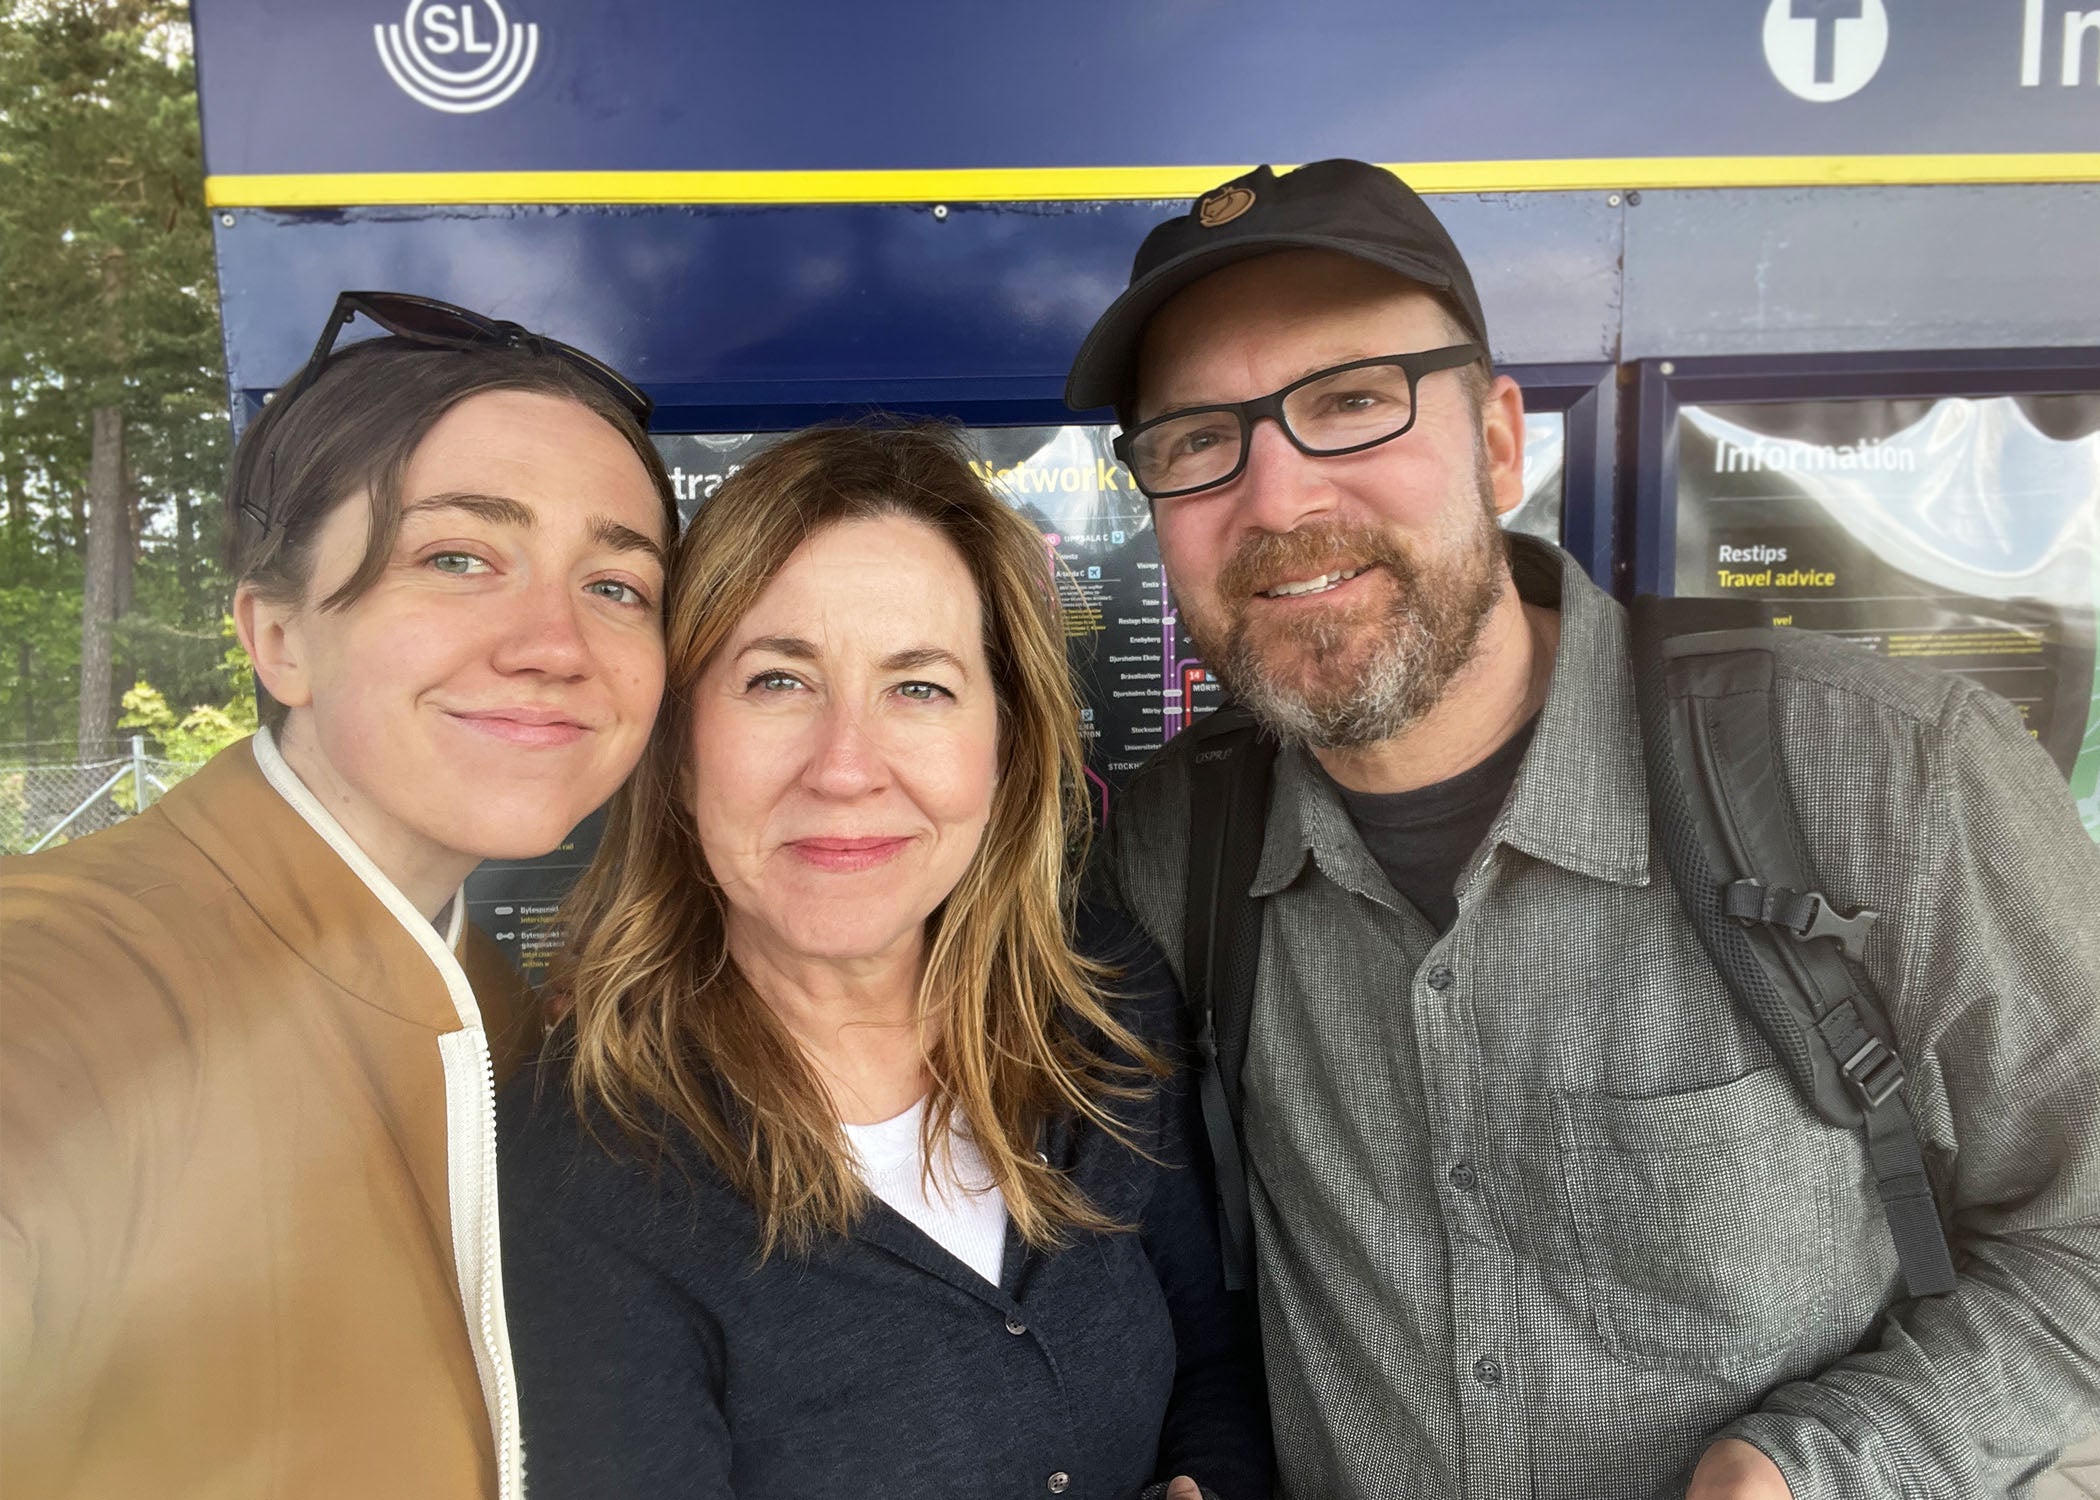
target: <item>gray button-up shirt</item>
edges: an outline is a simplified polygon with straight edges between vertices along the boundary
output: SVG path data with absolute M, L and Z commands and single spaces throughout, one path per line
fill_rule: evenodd
M 1263 952 L 1243 1081 L 1260 1306 L 1282 1477 L 1292 1497 L 1676 1497 L 1703 1448 L 1727 1431 L 1771 1454 L 1800 1499 L 2019 1494 L 2053 1449 L 2100 1423 L 2100 853 L 2079 824 L 2061 777 L 2002 702 L 1960 679 L 1901 668 L 1808 633 L 1784 633 L 1774 697 L 1786 774 L 1821 885 L 1840 906 L 1882 910 L 1866 958 L 1911 1072 L 1908 1092 L 1951 1231 L 1961 1285 L 1948 1297 L 1906 1302 L 1862 1138 L 1817 1118 L 1705 958 L 1653 849 L 1622 612 L 1563 552 L 1514 537 L 1513 564 L 1524 596 L 1563 611 L 1551 694 L 1509 800 L 1462 880 L 1458 920 L 1441 938 L 1391 889 L 1319 768 L 1299 750 L 1281 755 L 1254 892 L 1263 899 Z M 1157 755 L 1119 801 L 1108 837 L 1106 881 L 1179 964 L 1189 812 L 1185 743 Z

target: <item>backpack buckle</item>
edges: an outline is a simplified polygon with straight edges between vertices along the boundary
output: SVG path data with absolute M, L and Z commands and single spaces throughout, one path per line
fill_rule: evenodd
M 1807 898 L 1812 908 L 1811 918 L 1799 936 L 1804 942 L 1828 936 L 1837 939 L 1844 953 L 1855 962 L 1863 964 L 1866 939 L 1874 924 L 1880 920 L 1881 912 L 1862 906 L 1850 916 L 1840 915 L 1820 892 L 1810 892 Z
M 1866 938 L 1873 925 L 1880 920 L 1881 912 L 1863 907 L 1848 916 L 1840 913 L 1821 892 L 1801 892 L 1785 886 L 1769 886 L 1754 877 L 1729 882 L 1721 891 L 1724 914 L 1741 922 L 1775 926 L 1804 942 L 1826 937 L 1837 939 L 1846 957 L 1863 964 Z
M 1877 1109 L 1898 1092 L 1907 1078 L 1901 1057 L 1876 1037 L 1868 1036 L 1862 1044 L 1841 1066 L 1842 1073 L 1869 1111 Z

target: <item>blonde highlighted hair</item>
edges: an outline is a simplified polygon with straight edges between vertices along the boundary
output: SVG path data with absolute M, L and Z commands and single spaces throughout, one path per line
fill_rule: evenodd
M 667 683 L 663 709 L 640 767 L 613 802 L 598 854 L 569 901 L 569 942 L 554 975 L 572 1003 L 557 1041 L 571 1051 L 570 1096 L 585 1121 L 608 1120 L 633 1150 L 661 1161 L 686 1131 L 760 1217 L 762 1257 L 781 1247 L 805 1252 L 827 1234 L 845 1233 L 868 1200 L 825 1087 L 799 1046 L 727 954 L 725 902 L 709 873 L 686 796 L 693 688 L 706 665 L 804 540 L 839 522 L 897 515 L 932 527 L 959 552 L 976 583 L 999 712 L 999 773 L 987 830 L 959 883 L 930 919 L 918 1003 L 932 1087 L 924 1130 L 929 1160 L 952 1126 L 965 1128 L 983 1155 L 1018 1232 L 1033 1246 L 1053 1248 L 1071 1231 L 1116 1228 L 1036 1152 L 1038 1133 L 1053 1120 L 1079 1118 L 1116 1132 L 1109 1104 L 1163 1064 L 1116 1020 L 1103 996 L 1109 973 L 1070 948 L 1071 903 L 1090 818 L 1076 708 L 1054 582 L 1040 534 L 978 479 L 957 434 L 935 425 L 862 425 L 818 428 L 792 436 L 740 469 L 710 500 L 676 547 L 667 603 Z

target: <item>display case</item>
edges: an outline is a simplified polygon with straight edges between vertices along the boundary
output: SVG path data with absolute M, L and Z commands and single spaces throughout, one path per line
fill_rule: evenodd
M 2100 353 L 2050 350 L 1809 359 L 1648 361 L 1639 366 L 1633 583 L 1640 592 L 1762 600 L 1775 622 L 1839 635 L 1877 653 L 1971 677 L 2012 702 L 2071 783 L 2087 825 L 2100 837 L 2100 684 L 2095 675 L 2095 607 L 2100 598 Z

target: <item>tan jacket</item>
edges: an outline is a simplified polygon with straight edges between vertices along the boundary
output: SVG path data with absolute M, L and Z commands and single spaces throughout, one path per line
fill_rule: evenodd
M 493 1084 L 537 1034 L 526 991 L 456 902 L 445 938 L 409 906 L 259 737 L 227 751 L 140 817 L 57 851 L 8 862 L 0 879 L 0 1492 L 10 1500 L 104 1497 L 515 1497 L 521 1490 L 515 1392 L 503 1319 L 495 1194 Z

